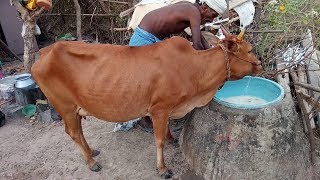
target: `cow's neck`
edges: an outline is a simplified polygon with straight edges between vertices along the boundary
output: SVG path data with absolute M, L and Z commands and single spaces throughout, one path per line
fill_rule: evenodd
M 199 52 L 200 59 L 199 57 L 198 61 L 202 61 L 201 66 L 202 72 L 206 72 L 201 74 L 202 77 L 199 78 L 199 87 L 203 90 L 215 90 L 222 86 L 225 82 L 227 79 L 227 69 L 225 56 L 223 51 L 220 47 L 216 47 L 205 51 Z

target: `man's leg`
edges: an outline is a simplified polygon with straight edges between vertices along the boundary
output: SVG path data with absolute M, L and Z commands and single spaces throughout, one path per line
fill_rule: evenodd
M 151 118 L 149 116 L 145 116 L 147 117 L 144 117 L 137 121 L 138 125 L 143 129 L 141 130 L 151 133 L 153 133 L 153 124 Z
M 136 125 L 140 118 L 136 118 L 138 119 L 134 119 L 127 122 L 120 123 L 116 123 L 113 131 L 115 132 L 118 131 L 127 131 L 134 127 Z

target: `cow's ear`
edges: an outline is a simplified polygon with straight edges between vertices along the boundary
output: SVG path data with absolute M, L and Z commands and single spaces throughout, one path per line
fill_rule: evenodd
M 228 50 L 235 53 L 239 51 L 239 46 L 237 41 L 235 40 L 225 40 L 225 45 Z

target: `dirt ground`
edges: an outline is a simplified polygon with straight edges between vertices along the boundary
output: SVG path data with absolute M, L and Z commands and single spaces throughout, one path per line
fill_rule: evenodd
M 30 122 L 30 119 L 26 118 L 19 111 L 10 115 L 7 111 L 6 124 L 0 130 L 0 179 L 94 179 L 116 180 L 137 179 L 155 180 L 162 179 L 157 175 L 156 166 L 156 151 L 153 134 L 145 132 L 137 127 L 127 132 L 112 132 L 113 128 L 113 124 L 93 118 L 87 118 L 83 123 L 84 134 L 90 146 L 94 149 L 100 150 L 101 153 L 95 158 L 104 168 L 99 172 L 91 172 L 86 166 L 78 149 L 64 130 L 63 122 L 41 123 L 43 122 Z M 175 174 L 173 179 L 181 179 L 181 175 L 187 170 L 187 166 L 183 158 L 178 144 L 167 144 L 165 150 L 165 160 L 168 166 Z M 174 137 L 178 136 L 179 132 L 174 134 Z

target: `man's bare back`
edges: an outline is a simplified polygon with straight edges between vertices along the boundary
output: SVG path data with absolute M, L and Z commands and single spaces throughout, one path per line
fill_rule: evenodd
M 192 34 L 192 39 L 195 49 L 205 49 L 201 42 L 200 25 L 208 22 L 212 22 L 213 20 L 218 14 L 214 11 L 208 8 L 204 5 L 200 5 L 196 3 L 183 2 L 178 3 L 163 7 L 150 12 L 146 15 L 144 17 L 140 23 L 139 27 L 161 39 L 163 39 L 170 36 L 170 35 L 182 32 L 185 28 L 190 27 Z
M 198 19 L 200 21 L 201 17 L 198 8 L 191 3 L 187 2 L 182 2 L 180 3 L 171 5 L 152 11 L 145 16 L 142 20 L 139 26 L 143 29 L 153 34 L 162 39 L 167 37 L 173 34 L 182 32 L 186 28 L 190 26 L 190 18 Z

